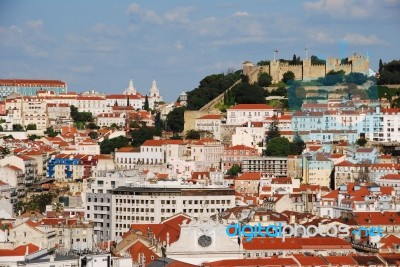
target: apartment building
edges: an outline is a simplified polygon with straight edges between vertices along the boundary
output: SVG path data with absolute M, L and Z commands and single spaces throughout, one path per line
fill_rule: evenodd
M 288 173 L 287 174 L 288 158 L 286 157 L 259 157 L 255 158 L 247 159 L 242 160 L 241 168 L 242 172 L 261 172 L 265 173 L 272 174 L 277 177 L 287 177 Z
M 112 211 L 111 206 L 112 192 L 115 188 L 134 183 L 145 183 L 145 176 L 136 170 L 126 170 L 120 171 L 110 170 L 108 171 L 100 171 L 96 172 L 88 185 L 88 188 L 85 195 L 86 219 L 92 221 L 94 225 L 94 233 L 95 237 L 94 240 L 98 242 L 104 242 L 111 239 L 111 221 Z
M 274 108 L 265 104 L 240 104 L 227 109 L 227 125 L 242 125 L 247 122 L 251 121 L 254 122 L 258 122 L 262 121 L 267 117 L 272 117 L 274 114 Z
M 204 213 L 211 215 L 217 214 L 235 206 L 235 193 L 234 189 L 221 186 L 187 185 L 183 185 L 179 182 L 172 182 L 167 185 L 163 184 L 140 186 L 127 186 L 119 187 L 113 190 L 111 204 L 112 215 L 111 220 L 111 239 L 122 235 L 129 230 L 132 223 L 159 223 L 169 217 L 181 212 L 197 218 Z
M 59 80 L 37 80 L 15 79 L 0 79 L 0 97 L 4 98 L 5 97 L 13 93 L 17 93 L 26 96 L 34 96 L 39 91 L 52 91 L 56 94 L 63 93 L 67 93 L 67 84 Z
M 225 122 L 225 118 L 221 115 L 208 114 L 201 117 L 195 119 L 195 130 L 202 131 L 206 131 L 212 133 L 214 139 L 221 140 L 221 125 Z

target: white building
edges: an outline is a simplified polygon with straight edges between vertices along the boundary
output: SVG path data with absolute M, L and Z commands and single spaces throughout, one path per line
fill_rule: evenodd
M 160 183 L 153 185 L 142 185 L 117 188 L 113 191 L 111 205 L 112 212 L 111 225 L 111 239 L 117 236 L 121 236 L 128 231 L 132 223 L 159 223 L 165 219 L 178 213 L 182 212 L 194 217 L 198 217 L 205 212 L 207 215 L 213 215 L 235 206 L 235 196 L 234 189 L 221 186 L 214 186 L 182 185 L 182 181 Z
M 111 170 L 107 171 L 99 171 L 93 174 L 95 177 L 91 179 L 89 186 L 85 195 L 86 209 L 86 218 L 94 223 L 94 227 L 95 241 L 100 242 L 104 242 L 111 239 L 111 219 L 112 213 L 111 206 L 112 190 L 118 187 L 125 186 L 135 183 L 144 183 L 145 179 L 144 175 L 135 170 L 128 170 L 120 171 Z
M 254 122 L 258 122 L 262 121 L 267 117 L 272 117 L 274 114 L 274 108 L 265 104 L 240 104 L 227 109 L 227 125 L 241 125 L 249 121 Z
M 206 131 L 212 133 L 214 138 L 218 140 L 221 140 L 221 125 L 225 122 L 225 118 L 221 115 L 208 114 L 201 117 L 195 119 L 195 130 L 200 131 Z

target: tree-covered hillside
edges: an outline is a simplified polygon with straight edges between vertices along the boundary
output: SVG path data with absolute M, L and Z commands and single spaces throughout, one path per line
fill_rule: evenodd
M 201 80 L 199 86 L 193 90 L 187 93 L 188 97 L 187 110 L 198 110 L 210 101 L 222 93 L 231 86 L 238 80 L 240 79 L 241 75 L 241 70 L 238 71 L 225 74 L 213 74 L 208 76 Z

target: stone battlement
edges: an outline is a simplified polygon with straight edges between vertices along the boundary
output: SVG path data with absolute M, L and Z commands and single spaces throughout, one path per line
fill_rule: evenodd
M 316 65 L 312 64 L 310 59 L 303 60 L 301 65 L 292 65 L 287 62 L 271 61 L 269 65 L 261 66 L 256 65 L 249 61 L 243 62 L 243 73 L 249 77 L 250 84 L 258 81 L 258 76 L 262 73 L 268 73 L 272 78 L 272 82 L 276 83 L 283 79 L 283 74 L 288 71 L 292 71 L 295 75 L 295 80 L 314 80 L 324 76 L 330 71 L 338 71 L 343 70 L 347 74 L 354 72 L 358 72 L 367 75 L 369 70 L 369 60 L 367 57 L 360 55 L 354 54 L 346 59 L 348 63 L 342 64 L 342 59 L 332 58 L 327 58 L 326 64 L 318 64 Z

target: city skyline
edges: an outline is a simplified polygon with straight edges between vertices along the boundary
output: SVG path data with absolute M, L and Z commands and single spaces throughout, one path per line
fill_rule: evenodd
M 338 1 L 326 0 L 293 2 L 265 1 L 251 1 L 245 5 L 238 1 L 207 2 L 184 1 L 171 1 L 167 3 L 138 1 L 121 1 L 117 3 L 102 1 L 80 3 L 62 2 L 55 4 L 50 1 L 5 1 L 1 2 L 0 35 L 2 41 L 0 53 L 2 78 L 60 79 L 68 84 L 69 91 L 83 92 L 92 89 L 104 93 L 122 93 L 131 78 L 137 90 L 144 95 L 149 92 L 152 80 L 156 79 L 160 92 L 168 102 L 175 101 L 181 91 L 190 91 L 197 87 L 201 79 L 210 74 L 225 72 L 229 69 L 240 70 L 242 61 L 249 60 L 255 63 L 260 60 L 273 59 L 275 48 L 279 51 L 276 58 L 292 59 L 293 54 L 302 57 L 316 55 L 321 58 L 331 57 L 344 58 L 356 52 L 370 57 L 370 67 L 376 71 L 380 57 L 385 62 L 398 58 L 394 48 L 399 40 L 398 29 L 400 2 L 395 0 L 377 1 Z

